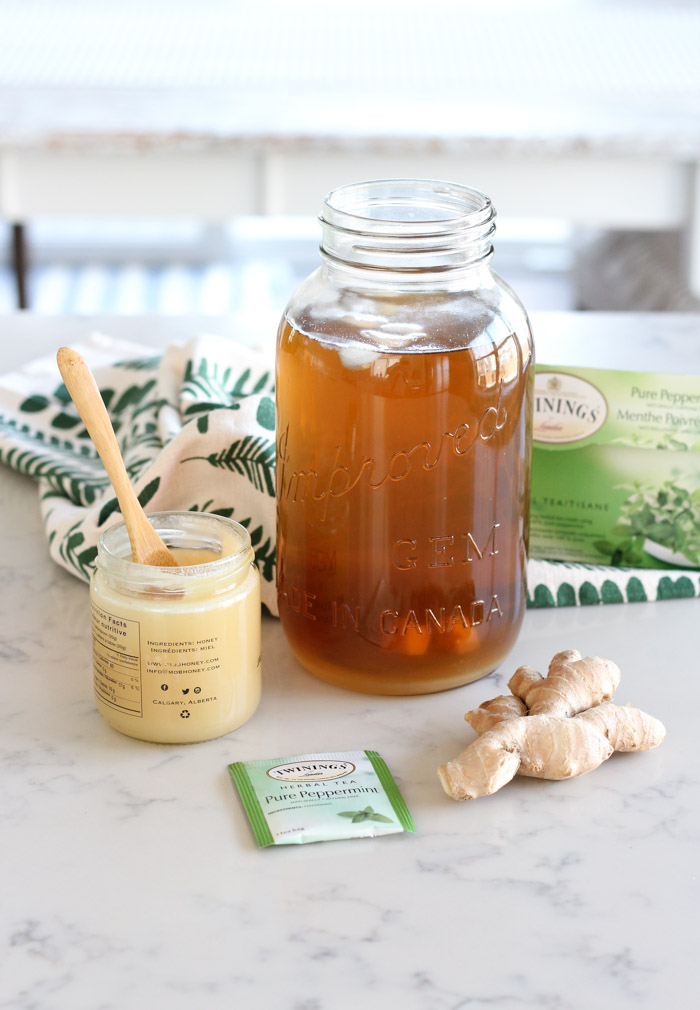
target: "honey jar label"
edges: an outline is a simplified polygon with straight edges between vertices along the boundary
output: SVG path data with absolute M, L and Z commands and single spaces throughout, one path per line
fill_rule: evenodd
M 92 603 L 92 612 L 94 688 L 97 697 L 103 702 L 116 710 L 136 716 L 143 716 L 143 708 L 140 647 L 140 622 L 111 614 Z

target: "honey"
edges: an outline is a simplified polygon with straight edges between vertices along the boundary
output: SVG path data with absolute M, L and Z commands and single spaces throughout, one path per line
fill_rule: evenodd
M 485 252 L 453 276 L 398 276 L 397 254 L 384 235 L 398 211 L 390 200 L 387 208 L 334 227 L 346 237 L 354 225 L 365 239 L 341 250 L 346 262 L 339 265 L 335 255 L 296 293 L 281 324 L 277 345 L 278 591 L 281 621 L 294 654 L 311 673 L 340 686 L 374 693 L 405 694 L 435 691 L 466 683 L 494 670 L 513 646 L 524 614 L 533 355 L 529 324 L 517 298 L 490 273 Z M 378 230 L 384 236 L 377 252 L 384 274 L 370 275 L 357 250 L 371 249 Z M 406 226 L 432 235 L 443 224 L 420 218 Z

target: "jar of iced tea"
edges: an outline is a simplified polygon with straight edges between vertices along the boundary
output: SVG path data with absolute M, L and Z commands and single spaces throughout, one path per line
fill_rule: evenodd
M 297 289 L 282 318 L 277 345 L 278 586 L 280 617 L 294 654 L 311 673 L 334 684 L 371 693 L 406 694 L 432 692 L 464 684 L 494 671 L 514 644 L 524 613 L 532 400 L 533 350 L 529 321 L 518 297 L 490 268 L 495 211 L 487 195 L 461 185 L 425 180 L 385 180 L 345 186 L 330 193 L 322 208 L 322 265 Z

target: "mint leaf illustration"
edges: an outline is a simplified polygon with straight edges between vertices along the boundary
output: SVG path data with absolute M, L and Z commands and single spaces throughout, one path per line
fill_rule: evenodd
M 352 823 L 359 823 L 367 820 L 371 820 L 383 823 L 394 823 L 392 819 L 382 814 L 375 812 L 372 806 L 366 806 L 363 810 L 357 811 L 347 811 L 339 812 L 337 816 L 345 817 L 351 819 Z
M 620 509 L 620 518 L 605 539 L 596 541 L 595 546 L 604 555 L 608 557 L 613 565 L 643 565 L 647 541 L 684 555 L 691 564 L 700 565 L 700 503 L 694 491 L 690 491 L 675 480 L 667 480 L 660 486 L 653 487 L 636 482 L 630 485 L 617 485 L 618 489 L 632 491 Z M 688 475 L 679 475 L 678 479 L 688 479 Z

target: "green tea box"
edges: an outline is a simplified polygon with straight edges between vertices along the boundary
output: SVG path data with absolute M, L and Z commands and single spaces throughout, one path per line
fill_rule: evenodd
M 657 373 L 537 365 L 535 383 L 530 532 L 531 557 L 577 562 L 655 568 L 700 567 L 700 377 Z

